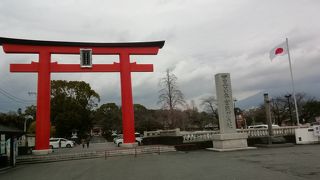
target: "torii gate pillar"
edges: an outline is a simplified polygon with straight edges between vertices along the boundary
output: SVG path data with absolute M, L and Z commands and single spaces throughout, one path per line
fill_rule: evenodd
M 134 110 L 133 106 L 132 89 L 131 80 L 130 63 L 129 54 L 120 54 L 120 68 L 121 88 L 122 109 L 123 132 L 123 136 L 126 137 L 126 143 L 124 140 L 124 146 L 128 145 L 129 147 L 133 143 L 135 143 L 135 138 L 134 117 Z
M 50 68 L 51 60 L 51 56 L 50 52 L 42 51 L 39 54 L 38 78 L 37 93 L 37 100 L 36 123 L 36 137 L 35 152 L 39 152 L 39 154 L 42 154 L 42 150 L 47 151 L 48 148 L 49 150 L 49 145 L 47 142 L 50 137 L 50 126 L 51 128 L 50 119 L 50 109 L 51 81 Z

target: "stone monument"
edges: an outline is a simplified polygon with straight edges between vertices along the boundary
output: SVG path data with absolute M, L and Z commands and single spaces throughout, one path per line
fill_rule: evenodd
M 216 90 L 218 103 L 219 124 L 220 130 L 220 134 L 213 135 L 213 148 L 209 148 L 209 150 L 220 151 L 231 151 L 240 150 L 253 149 L 252 147 L 248 147 L 247 142 L 248 135 L 245 133 L 237 133 L 236 128 L 234 111 L 234 107 L 232 93 L 230 75 L 229 73 L 220 73 L 215 75 Z

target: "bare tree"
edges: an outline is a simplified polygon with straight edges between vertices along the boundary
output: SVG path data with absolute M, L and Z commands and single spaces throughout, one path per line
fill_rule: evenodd
M 217 105 L 217 99 L 213 96 L 208 96 L 210 97 L 203 98 L 201 101 L 200 107 L 201 105 L 207 113 L 211 115 L 212 121 L 212 125 L 216 124 L 214 123 L 218 124 L 217 122 L 218 118 Z
M 198 129 L 202 128 L 199 114 L 197 106 L 194 100 L 191 100 L 190 103 L 186 103 L 186 110 L 184 110 L 184 112 L 186 116 L 186 118 L 183 122 L 183 129 L 189 129 L 195 130 L 193 129 Z
M 160 81 L 159 86 L 160 84 L 161 89 L 159 92 L 159 99 L 158 104 L 162 104 L 162 108 L 165 109 L 169 110 L 168 121 L 168 125 L 172 127 L 175 127 L 175 121 L 173 118 L 173 114 L 179 105 L 183 106 L 185 103 L 184 97 L 183 93 L 179 90 L 177 82 L 177 78 L 168 68 L 166 71 L 165 77 L 161 78 Z
M 287 99 L 285 97 L 279 96 L 271 100 L 271 111 L 274 119 L 274 123 L 280 125 L 282 124 L 282 121 L 290 117 L 287 115 L 288 107 Z
M 203 107 L 204 107 L 205 111 L 209 112 L 210 113 L 214 114 L 216 113 L 217 105 L 217 100 L 214 96 L 210 96 L 206 98 L 203 98 L 200 105 Z
M 287 93 L 287 94 L 282 95 L 272 99 L 272 103 L 271 110 L 276 123 L 280 125 L 283 123 L 289 123 L 294 124 L 296 121 L 295 111 L 293 98 L 291 94 Z M 297 104 L 299 113 L 301 116 L 302 108 L 310 99 L 306 94 L 306 93 L 301 92 L 303 93 L 297 93 L 296 96 Z
M 163 109 L 168 109 L 171 111 L 177 108 L 178 105 L 182 105 L 183 106 L 185 104 L 184 97 L 183 93 L 178 89 L 177 81 L 177 77 L 168 69 L 167 68 L 165 77 L 161 78 L 160 81 L 161 90 L 158 92 L 160 93 L 159 98 L 158 104 L 162 104 Z

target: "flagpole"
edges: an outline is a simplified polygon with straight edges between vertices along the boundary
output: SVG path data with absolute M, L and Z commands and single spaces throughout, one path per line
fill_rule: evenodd
M 299 123 L 299 116 L 297 104 L 296 97 L 295 89 L 294 84 L 294 82 L 292 68 L 290 54 L 288 40 L 288 38 L 286 38 L 286 42 L 288 53 L 289 64 L 291 77 L 292 85 L 293 95 L 295 107 L 296 112 L 297 126 L 301 125 Z

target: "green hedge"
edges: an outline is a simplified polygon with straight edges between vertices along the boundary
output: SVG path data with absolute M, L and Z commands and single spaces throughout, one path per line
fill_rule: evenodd
M 154 145 L 158 144 L 167 145 L 178 145 L 183 144 L 183 137 L 181 136 L 160 136 L 158 137 L 147 137 L 143 138 L 142 144 L 143 143 L 145 145 Z

